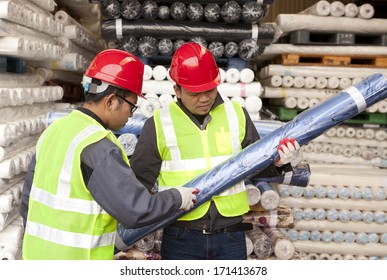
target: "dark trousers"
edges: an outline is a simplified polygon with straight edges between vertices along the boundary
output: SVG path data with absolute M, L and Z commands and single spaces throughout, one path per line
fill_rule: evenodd
M 245 236 L 244 230 L 228 232 L 224 232 L 208 234 L 203 234 L 202 231 L 173 226 L 168 226 L 164 228 L 161 246 L 161 259 L 166 260 L 238 260 L 246 260 L 247 258 Z

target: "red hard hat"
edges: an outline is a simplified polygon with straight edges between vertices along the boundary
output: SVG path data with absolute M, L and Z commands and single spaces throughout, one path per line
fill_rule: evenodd
M 116 49 L 107 49 L 97 54 L 86 71 L 84 75 L 88 77 L 97 79 L 108 83 L 114 86 L 128 90 L 136 94 L 141 97 L 143 97 L 142 92 L 144 65 L 137 57 L 125 51 Z
M 182 45 L 173 55 L 169 72 L 171 79 L 185 89 L 191 92 L 201 92 L 213 89 L 220 84 L 221 79 L 219 69 L 210 51 L 201 45 L 193 42 L 189 42 Z

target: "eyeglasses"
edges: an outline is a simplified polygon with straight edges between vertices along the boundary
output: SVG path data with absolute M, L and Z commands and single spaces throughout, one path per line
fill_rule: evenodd
M 131 105 L 131 112 L 132 114 L 137 110 L 138 106 L 129 101 L 123 97 L 119 95 L 115 95 L 118 97 L 130 105 Z

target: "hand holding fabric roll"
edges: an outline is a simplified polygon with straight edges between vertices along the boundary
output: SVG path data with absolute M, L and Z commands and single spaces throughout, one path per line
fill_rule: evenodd
M 282 166 L 285 164 L 289 163 L 295 159 L 300 149 L 300 146 L 298 142 L 293 138 L 285 138 L 281 140 L 280 141 L 278 147 L 279 158 L 275 163 L 276 166 Z

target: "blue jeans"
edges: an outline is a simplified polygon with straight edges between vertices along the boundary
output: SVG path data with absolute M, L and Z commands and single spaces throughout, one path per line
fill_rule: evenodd
M 211 234 L 204 234 L 200 231 L 174 226 L 169 226 L 164 228 L 161 246 L 161 259 L 166 260 L 247 260 L 245 233 L 242 229 L 241 231 L 217 233 Z

